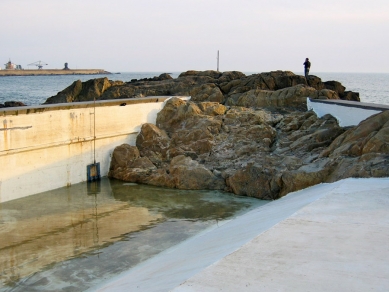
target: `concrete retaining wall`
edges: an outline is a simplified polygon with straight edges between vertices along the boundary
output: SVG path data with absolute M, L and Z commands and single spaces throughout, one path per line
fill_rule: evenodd
M 316 113 L 319 118 L 327 114 L 330 114 L 338 120 L 340 126 L 345 127 L 358 125 L 362 121 L 373 115 L 381 112 L 385 110 L 389 110 L 389 106 L 377 104 L 357 102 L 353 101 L 337 100 L 320 100 L 307 98 L 307 106 L 308 110 L 312 110 Z
M 155 123 L 157 114 L 163 108 L 163 103 L 168 97 L 150 97 L 146 98 L 109 101 L 89 102 L 13 108 L 0 110 L 0 203 L 76 183 L 87 181 L 86 165 L 93 164 L 95 155 L 96 162 L 100 162 L 101 176 L 107 176 L 110 162 L 110 157 L 115 147 L 123 143 L 135 145 L 136 136 L 144 122 Z

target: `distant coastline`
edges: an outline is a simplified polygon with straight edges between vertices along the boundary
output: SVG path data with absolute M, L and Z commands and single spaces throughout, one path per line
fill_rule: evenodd
M 16 70 L 12 69 L 14 70 L 0 70 L 0 77 L 3 76 L 38 76 L 61 75 L 85 75 L 108 74 L 113 74 L 110 72 L 106 71 L 102 69 L 70 69 L 66 70 L 62 69 L 32 69 Z

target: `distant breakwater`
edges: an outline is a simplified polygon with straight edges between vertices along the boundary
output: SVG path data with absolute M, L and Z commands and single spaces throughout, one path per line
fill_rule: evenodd
M 49 69 L 33 70 L 27 69 L 25 70 L 0 70 L 0 76 L 34 76 L 57 75 L 86 75 L 107 74 L 111 74 L 111 73 L 102 69 L 73 69 L 66 70 L 60 69 Z

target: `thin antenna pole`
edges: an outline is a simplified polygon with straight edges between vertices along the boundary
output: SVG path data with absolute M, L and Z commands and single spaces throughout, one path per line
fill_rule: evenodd
M 217 70 L 219 73 L 219 49 L 217 52 Z
M 96 124 L 95 126 L 96 120 L 96 100 L 94 96 L 94 115 L 93 113 L 94 119 L 94 144 L 93 149 L 94 147 L 93 151 L 94 155 L 94 164 L 96 164 L 95 154 L 95 150 L 96 134 Z

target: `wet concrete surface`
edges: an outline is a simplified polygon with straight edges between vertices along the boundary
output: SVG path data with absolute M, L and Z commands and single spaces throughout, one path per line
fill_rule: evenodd
M 0 291 L 83 291 L 123 272 L 167 249 L 205 230 L 268 202 L 245 197 L 239 197 L 226 193 L 211 191 L 189 191 L 175 190 L 130 184 L 106 178 L 99 182 L 78 184 L 67 188 L 63 188 L 0 204 Z

